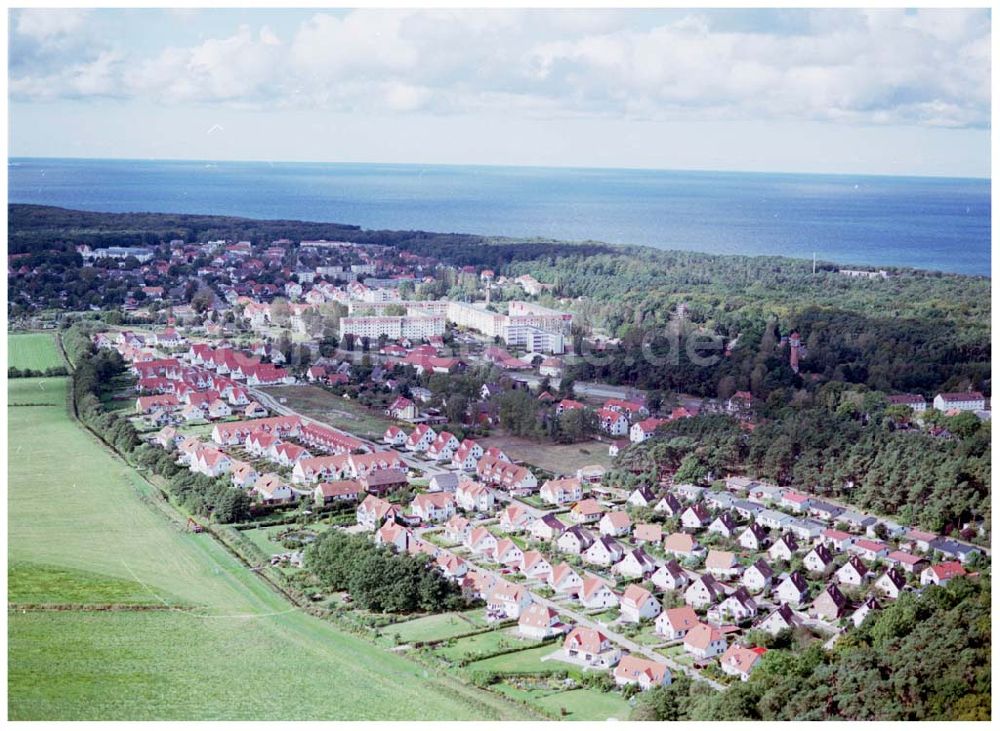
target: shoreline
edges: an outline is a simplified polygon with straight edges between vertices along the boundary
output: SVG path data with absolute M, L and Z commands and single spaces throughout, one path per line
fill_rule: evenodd
M 694 249 L 663 248 L 647 244 L 612 243 L 593 239 L 558 239 L 542 236 L 513 236 L 419 229 L 368 228 L 359 224 L 334 221 L 319 221 L 306 218 L 266 217 L 209 213 L 186 213 L 174 211 L 154 211 L 148 210 L 112 211 L 70 207 L 43 203 L 7 201 L 9 215 L 17 207 L 63 211 L 101 216 L 160 216 L 176 218 L 223 219 L 234 222 L 280 224 L 336 227 L 346 231 L 369 234 L 381 234 L 420 233 L 432 236 L 462 236 L 477 239 L 484 245 L 530 245 L 535 244 L 570 247 L 605 247 L 620 255 L 634 255 L 639 254 L 697 256 L 734 260 L 773 260 L 777 263 L 787 262 L 791 265 L 813 265 L 813 259 L 806 257 L 797 257 L 779 254 L 725 253 L 710 252 Z M 991 280 L 993 273 L 981 274 L 889 264 L 867 264 L 835 261 L 816 257 L 815 266 L 827 268 L 822 273 L 829 273 L 829 268 L 834 267 L 839 271 L 885 271 L 892 275 L 918 274 L 924 276 L 946 276 Z M 9 231 L 15 230 L 14 224 L 9 222 Z

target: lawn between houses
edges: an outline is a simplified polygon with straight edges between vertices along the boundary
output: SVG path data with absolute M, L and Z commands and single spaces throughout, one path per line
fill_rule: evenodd
M 501 448 L 513 461 L 526 463 L 557 475 L 574 475 L 581 467 L 598 464 L 608 468 L 612 462 L 606 443 L 593 440 L 572 444 L 555 444 L 514 436 L 497 434 L 480 440 L 484 448 L 494 446 Z
M 594 688 L 567 688 L 562 679 L 550 675 L 554 671 L 565 671 L 569 676 L 578 677 L 583 671 L 578 667 L 551 657 L 561 647 L 561 640 L 554 640 L 537 647 L 538 641 L 517 637 L 516 627 L 492 628 L 485 622 L 482 609 L 430 616 L 389 625 L 382 628 L 382 638 L 389 645 L 412 645 L 408 652 L 429 655 L 452 665 L 453 671 L 471 676 L 485 672 L 498 674 L 501 679 L 488 686 L 494 691 L 539 710 L 555 718 L 570 720 L 604 721 L 609 719 L 628 720 L 632 706 L 618 691 L 604 691 Z
M 41 333 L 9 333 L 7 337 L 8 349 L 8 368 L 29 369 L 37 372 L 65 365 L 56 346 L 54 333 Z
M 8 716 L 14 720 L 143 719 L 306 719 L 463 720 L 532 718 L 530 711 L 447 677 L 437 677 L 408 659 L 384 651 L 288 604 L 207 534 L 190 534 L 158 512 L 155 492 L 133 469 L 112 455 L 68 416 L 66 378 L 18 379 L 9 383 L 9 570 L 14 601 L 33 604 L 73 604 L 146 603 L 163 607 L 162 611 L 19 611 L 16 604 L 9 610 Z
M 355 401 L 342 398 L 316 385 L 301 384 L 289 386 L 267 387 L 260 389 L 282 404 L 299 413 L 331 426 L 374 441 L 379 441 L 388 427 L 397 423 L 388 417 Z

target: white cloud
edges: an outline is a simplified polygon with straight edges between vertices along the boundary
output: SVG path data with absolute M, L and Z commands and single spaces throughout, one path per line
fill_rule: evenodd
M 655 119 L 800 119 L 882 124 L 901 123 L 935 126 L 985 126 L 989 125 L 990 21 L 988 11 L 935 10 L 674 12 L 656 15 L 625 11 L 433 11 L 365 9 L 342 13 L 308 13 L 291 33 L 243 25 L 233 33 L 126 58 L 112 46 L 87 34 L 87 14 L 55 11 L 20 12 L 12 26 L 11 92 L 19 99 L 110 94 L 169 103 L 225 103 L 266 107 L 318 107 L 346 111 L 522 114 L 535 117 L 598 116 Z

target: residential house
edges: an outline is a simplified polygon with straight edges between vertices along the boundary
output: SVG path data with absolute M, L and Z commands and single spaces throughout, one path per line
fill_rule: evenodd
M 513 503 L 501 511 L 499 517 L 499 527 L 501 531 L 511 533 L 525 531 L 533 520 L 532 515 L 519 505 Z
M 619 606 L 619 598 L 607 585 L 603 580 L 595 576 L 588 576 L 583 579 L 583 583 L 578 596 L 580 603 L 587 609 L 605 609 Z
M 667 423 L 667 419 L 651 418 L 647 418 L 632 425 L 629 431 L 629 438 L 632 443 L 641 443 L 649 439 L 655 435 L 657 428 L 663 424 Z
M 653 584 L 658 588 L 665 591 L 678 591 L 683 589 L 690 583 L 690 579 L 688 575 L 675 560 L 670 560 L 657 568 L 650 578 Z
M 690 534 L 682 533 L 673 533 L 665 538 L 663 544 L 664 553 L 683 559 L 689 558 L 693 558 L 701 554 L 704 550 Z
M 406 449 L 416 452 L 425 452 L 434 442 L 437 436 L 433 429 L 425 424 L 418 424 L 408 437 L 404 445 Z
M 376 531 L 375 542 L 378 545 L 390 545 L 395 546 L 396 550 L 401 553 L 408 552 L 412 545 L 416 540 L 411 532 L 402 526 L 395 523 L 387 522 Z
M 705 563 L 706 570 L 713 576 L 719 579 L 730 578 L 739 575 L 742 571 L 742 567 L 739 563 L 734 553 L 713 549 L 709 549 Z
M 945 585 L 954 578 L 966 575 L 966 571 L 960 562 L 952 561 L 929 566 L 920 573 L 920 584 L 926 586 L 931 584 L 941 586 Z
M 795 571 L 788 575 L 780 582 L 776 591 L 776 596 L 779 601 L 786 603 L 794 607 L 804 604 L 808 597 L 808 583 L 799 572 Z
M 823 574 L 833 565 L 833 556 L 829 548 L 824 544 L 821 543 L 814 546 L 806 555 L 803 560 L 803 566 L 808 571 L 817 574 Z
M 495 503 L 495 496 L 492 490 L 481 484 L 470 481 L 461 481 L 455 491 L 455 501 L 462 510 L 469 512 L 489 513 L 493 510 Z
M 629 433 L 629 423 L 628 419 L 624 414 L 609 408 L 601 408 L 596 411 L 597 422 L 600 429 L 605 432 L 613 436 L 622 436 Z
M 848 549 L 853 542 L 855 537 L 844 531 L 833 529 L 826 529 L 821 532 L 819 540 L 825 545 L 838 552 L 842 552 Z
M 738 538 L 738 542 L 742 547 L 755 552 L 763 550 L 766 548 L 769 542 L 769 532 L 762 526 L 756 523 L 752 523 L 747 528 L 743 530 Z
M 783 508 L 791 510 L 799 513 L 806 512 L 809 508 L 811 504 L 811 500 L 808 496 L 789 490 L 787 490 L 782 493 L 778 504 Z
M 683 639 L 688 632 L 699 625 L 700 621 L 694 609 L 688 605 L 664 610 L 655 620 L 655 632 L 669 640 L 676 640 Z
M 407 421 L 412 421 L 418 417 L 418 409 L 413 401 L 403 396 L 398 396 L 386 411 L 386 415 L 392 418 Z
M 520 566 L 524 558 L 524 554 L 520 547 L 509 538 L 503 538 L 498 541 L 492 553 L 493 559 L 498 563 L 509 567 Z
M 353 480 L 345 480 L 341 481 L 329 482 L 319 484 L 313 491 L 314 499 L 317 505 L 326 505 L 343 502 L 356 502 L 364 492 L 359 483 Z
M 748 590 L 741 585 L 735 592 L 724 599 L 708 611 L 708 619 L 716 621 L 730 620 L 737 623 L 756 615 L 758 610 L 757 602 L 751 596 Z
M 407 436 L 401 428 L 393 425 L 388 427 L 384 433 L 382 440 L 385 444 L 396 447 L 403 447 L 407 441 Z
M 486 601 L 487 617 L 492 620 L 500 620 L 508 618 L 519 619 L 520 615 L 533 603 L 528 591 L 518 584 L 499 580 L 487 596 Z
M 706 608 L 720 601 L 725 597 L 725 587 L 710 574 L 702 574 L 685 590 L 684 597 L 687 604 L 698 609 Z
M 725 651 L 727 643 L 722 632 L 718 627 L 704 623 L 700 623 L 689 631 L 684 638 L 684 649 L 698 660 L 703 661 L 708 660 L 721 654 Z
M 662 525 L 654 523 L 639 523 L 634 526 L 633 533 L 633 539 L 636 545 L 640 546 L 646 543 L 650 543 L 658 546 L 663 540 L 663 529 Z
M 547 542 L 558 539 L 567 528 L 553 513 L 549 513 L 534 520 L 529 527 L 529 532 L 535 540 Z
M 657 500 L 656 494 L 650 486 L 643 485 L 633 490 L 626 502 L 635 507 L 648 507 L 653 505 Z
M 935 396 L 933 400 L 933 406 L 940 411 L 945 412 L 953 410 L 962 411 L 982 411 L 986 410 L 986 403 L 985 398 L 981 392 L 975 391 L 970 391 L 966 392 L 960 392 L 940 393 Z
M 745 648 L 735 644 L 727 649 L 720 659 L 721 670 L 728 675 L 739 677 L 742 682 L 747 682 L 753 669 L 760 661 L 766 651 L 764 648 L 757 647 L 753 648 Z
M 566 478 L 547 480 L 542 486 L 539 492 L 540 498 L 547 503 L 557 505 L 580 501 L 583 495 L 581 480 L 576 477 L 566 477 Z
M 630 654 L 621 658 L 613 673 L 616 685 L 623 686 L 634 684 L 638 685 L 642 690 L 669 685 L 672 679 L 669 671 L 666 665 L 634 655 Z
M 382 525 L 385 520 L 395 513 L 394 506 L 388 502 L 372 495 L 368 495 L 358 506 L 356 510 L 356 523 L 366 528 L 372 530 Z
M 552 569 L 551 565 L 539 551 L 533 550 L 524 551 L 520 566 L 520 572 L 529 579 L 540 579 L 547 580 L 551 573 Z
M 274 473 L 267 473 L 259 477 L 251 491 L 263 505 L 285 504 L 293 502 L 297 499 L 297 495 L 286 482 L 278 475 Z
M 571 518 L 577 523 L 598 523 L 607 510 L 595 500 L 591 499 L 585 499 L 574 504 L 570 511 Z
M 540 640 L 560 635 L 570 629 L 561 622 L 557 611 L 537 603 L 533 603 L 519 615 L 518 624 L 518 634 L 531 639 Z
M 430 523 L 444 522 L 455 515 L 455 496 L 448 493 L 421 493 L 414 498 L 411 504 L 411 512 L 419 517 L 423 522 Z
M 783 491 L 780 487 L 766 483 L 757 482 L 750 488 L 747 496 L 749 501 L 764 505 L 773 504 L 780 500 Z
M 885 558 L 889 552 L 889 546 L 881 541 L 864 538 L 857 538 L 848 549 L 851 552 L 868 561 L 874 561 Z
M 700 503 L 697 503 L 688 507 L 682 512 L 680 520 L 683 527 L 690 530 L 694 530 L 701 529 L 707 526 L 712 519 L 706 507 Z
M 624 547 L 618 542 L 612 538 L 607 536 L 599 536 L 587 550 L 583 552 L 582 557 L 585 562 L 595 565 L 609 567 L 613 564 L 621 560 L 624 554 Z
M 628 622 L 638 623 L 645 619 L 651 619 L 657 616 L 662 610 L 660 602 L 647 590 L 638 584 L 633 583 L 628 585 L 621 597 L 620 602 L 621 620 Z
M 475 554 L 480 555 L 491 555 L 497 546 L 498 542 L 497 538 L 486 528 L 482 526 L 478 526 L 471 529 L 463 544 L 466 548 Z
M 768 550 L 768 556 L 773 561 L 791 561 L 795 553 L 800 549 L 797 540 L 790 534 L 783 534 Z
M 565 530 L 557 540 L 557 546 L 560 551 L 572 555 L 581 555 L 585 551 L 594 543 L 595 537 L 590 531 L 580 526 L 571 526 Z
M 830 621 L 835 621 L 844 615 L 847 609 L 848 603 L 846 598 L 835 584 L 830 583 L 824 589 L 812 603 L 811 612 L 816 617 Z
M 756 594 L 769 591 L 772 585 L 774 575 L 773 571 L 767 563 L 761 559 L 759 559 L 744 571 L 741 578 L 741 582 L 742 586 L 752 593 Z
M 928 565 L 928 561 L 924 558 L 899 550 L 888 553 L 884 560 L 888 564 L 897 567 L 908 573 L 919 574 Z
M 445 535 L 447 539 L 453 543 L 464 543 L 468 537 L 472 529 L 472 523 L 466 518 L 459 515 L 455 515 L 445 523 Z
M 582 588 L 583 580 L 580 576 L 569 564 L 562 562 L 551 569 L 547 584 L 558 594 L 573 594 L 578 592 Z
M 441 492 L 456 493 L 460 483 L 465 480 L 460 480 L 459 475 L 451 472 L 440 472 L 434 474 L 429 478 L 427 492 Z
M 650 577 L 657 569 L 657 565 L 653 558 L 646 553 L 641 547 L 627 551 L 620 560 L 612 566 L 612 574 L 628 578 L 639 579 Z
M 783 603 L 778 606 L 753 628 L 761 630 L 773 636 L 785 630 L 793 629 L 801 625 L 802 621 L 791 608 L 787 603 Z
M 627 536 L 631 530 L 631 520 L 627 512 L 621 511 L 613 511 L 605 514 L 600 520 L 598 526 L 601 534 L 613 537 Z
M 736 534 L 737 528 L 736 520 L 728 513 L 722 511 L 708 527 L 708 533 L 721 535 L 726 538 L 731 538 Z
M 568 633 L 563 644 L 563 651 L 569 659 L 581 662 L 589 667 L 610 668 L 619 662 L 621 655 L 620 649 L 611 642 L 609 638 L 598 630 L 587 627 L 577 626 Z
M 667 493 L 658 501 L 654 507 L 654 513 L 665 515 L 669 517 L 678 517 L 683 511 L 683 507 L 677 498 L 672 493 Z
M 850 616 L 851 621 L 855 627 L 860 627 L 869 614 L 875 611 L 881 610 L 881 605 L 874 596 L 868 596 L 854 611 Z
M 450 461 L 460 445 L 459 440 L 452 433 L 445 431 L 441 431 L 424 453 L 428 458 L 435 461 Z
M 466 439 L 462 441 L 452 457 L 451 465 L 453 469 L 457 469 L 467 472 L 471 472 L 475 471 L 478 462 L 484 454 L 483 448 L 476 442 L 470 439 Z
M 863 562 L 857 557 L 852 555 L 848 559 L 846 563 L 835 571 L 836 580 L 840 584 L 857 587 L 863 586 L 870 579 L 870 572 Z

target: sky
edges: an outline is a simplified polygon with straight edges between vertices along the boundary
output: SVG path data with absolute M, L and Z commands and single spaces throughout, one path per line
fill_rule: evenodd
M 706 10 L 280 10 L 235 8 L 210 10 L 101 9 L 11 10 L 9 27 L 9 147 L 11 156 L 474 164 L 729 170 L 990 177 L 990 15 L 988 10 Z

